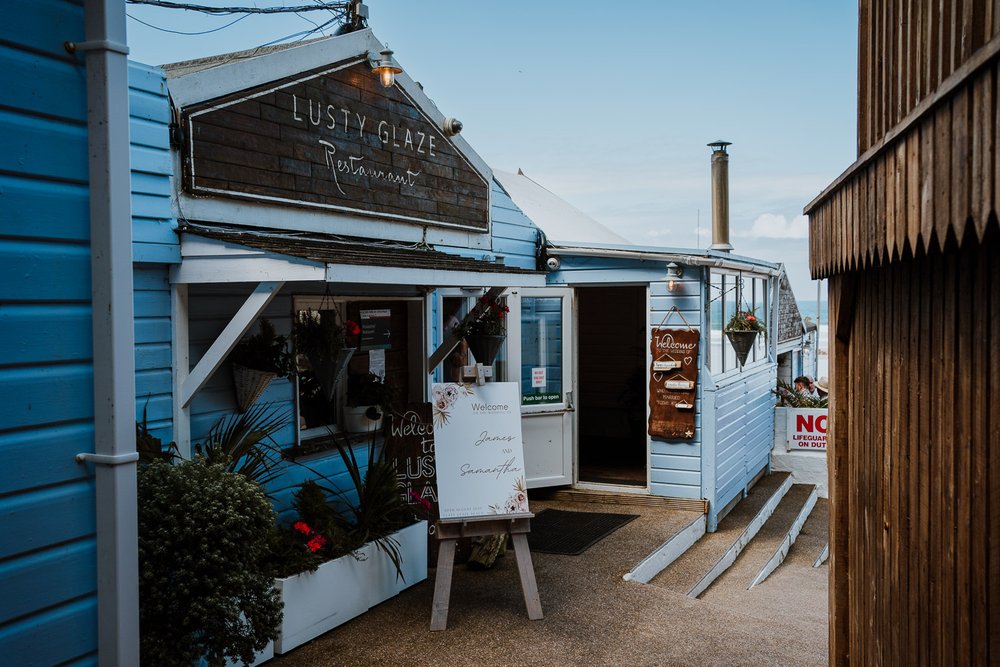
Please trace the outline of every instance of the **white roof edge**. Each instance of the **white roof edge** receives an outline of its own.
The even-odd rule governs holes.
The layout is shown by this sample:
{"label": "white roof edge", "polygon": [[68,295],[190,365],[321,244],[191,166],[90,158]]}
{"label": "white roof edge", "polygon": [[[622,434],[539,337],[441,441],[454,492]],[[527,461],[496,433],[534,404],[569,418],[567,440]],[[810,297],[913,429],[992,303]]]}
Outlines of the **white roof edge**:
{"label": "white roof edge", "polygon": [[574,256],[592,256],[614,258],[629,258],[653,260],[662,260],[724,268],[728,266],[740,265],[748,267],[759,267],[775,277],[785,271],[782,264],[765,261],[760,259],[705,249],[657,247],[648,246],[600,244],[580,244],[560,242],[553,242],[546,245],[546,252],[551,255]]}

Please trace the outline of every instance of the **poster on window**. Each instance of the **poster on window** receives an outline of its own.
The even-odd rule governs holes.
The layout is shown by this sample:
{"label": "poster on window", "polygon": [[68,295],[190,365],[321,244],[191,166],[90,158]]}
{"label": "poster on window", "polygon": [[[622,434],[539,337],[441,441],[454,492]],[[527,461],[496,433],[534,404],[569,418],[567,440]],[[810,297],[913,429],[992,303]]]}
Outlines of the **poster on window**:
{"label": "poster on window", "polygon": [[649,402],[650,412],[648,430],[650,436],[665,439],[693,439],[695,435],[695,409],[698,373],[698,353],[700,334],[697,330],[685,329],[667,329],[657,328],[652,331],[651,347],[652,359],[649,377]]}
{"label": "poster on window", "polygon": [[518,383],[497,382],[484,385],[452,383],[434,384],[432,401],[439,508],[441,518],[465,518],[528,513],[528,509],[521,427],[521,419]]}
{"label": "poster on window", "polygon": [[391,321],[391,309],[387,308],[380,309],[360,309],[361,330],[360,337],[360,349],[364,351],[380,349],[385,350],[391,349],[390,337]]}

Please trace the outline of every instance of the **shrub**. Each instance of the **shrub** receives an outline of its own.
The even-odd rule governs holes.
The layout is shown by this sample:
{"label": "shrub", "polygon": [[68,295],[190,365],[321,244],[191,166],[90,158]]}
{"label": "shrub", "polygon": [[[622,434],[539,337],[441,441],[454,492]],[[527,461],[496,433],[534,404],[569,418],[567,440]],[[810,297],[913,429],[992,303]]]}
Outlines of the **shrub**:
{"label": "shrub", "polygon": [[247,663],[276,636],[282,612],[266,563],[276,517],[266,497],[255,483],[222,467],[198,459],[175,466],[155,461],[138,472],[141,660],[148,665],[189,667],[202,657],[213,667],[230,658]]}

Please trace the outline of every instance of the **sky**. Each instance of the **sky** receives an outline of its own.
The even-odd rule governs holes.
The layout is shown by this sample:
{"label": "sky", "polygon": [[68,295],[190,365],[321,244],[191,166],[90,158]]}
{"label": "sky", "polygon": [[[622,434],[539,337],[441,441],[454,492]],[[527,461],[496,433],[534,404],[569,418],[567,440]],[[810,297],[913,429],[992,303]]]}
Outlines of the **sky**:
{"label": "sky", "polygon": [[[734,253],[784,263],[798,301],[815,301],[818,291],[808,272],[807,221],[801,209],[856,159],[857,1],[634,0],[627,2],[548,0],[366,0],[374,35],[393,49],[396,59],[445,114],[463,121],[462,135],[492,168],[523,173],[638,245],[704,248],[711,244],[710,150],[705,144],[718,139],[730,140],[730,224]],[[195,12],[128,4],[130,58],[154,65],[256,47],[313,28],[331,17],[325,12],[247,17],[227,27],[237,16],[209,17]],[[194,3],[228,6],[306,5],[311,0],[189,0]],[[192,32],[220,29],[205,35],[179,35],[152,28],[139,21],[169,30]]]}

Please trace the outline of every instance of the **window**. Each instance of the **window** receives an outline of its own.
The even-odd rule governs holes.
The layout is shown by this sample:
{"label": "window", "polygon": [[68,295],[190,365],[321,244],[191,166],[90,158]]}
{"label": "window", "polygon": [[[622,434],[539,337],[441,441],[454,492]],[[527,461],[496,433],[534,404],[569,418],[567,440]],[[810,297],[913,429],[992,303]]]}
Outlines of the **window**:
{"label": "window", "polygon": [[384,377],[385,398],[392,406],[423,400],[424,357],[421,353],[423,344],[423,299],[376,297],[344,297],[296,296],[293,301],[296,317],[311,317],[321,322],[332,321],[343,327],[348,320],[355,323],[360,331],[355,335],[345,335],[345,349],[338,359],[329,359],[324,363],[314,357],[311,361],[304,350],[295,349],[298,368],[297,399],[299,434],[300,441],[326,436],[332,431],[342,430],[344,408],[352,397],[358,402],[371,397],[373,393],[364,381],[371,372]]}
{"label": "window", "polygon": [[[441,298],[440,323],[441,339],[468,314],[482,295],[478,290],[473,295],[461,290],[449,289],[442,289],[438,292]],[[462,366],[476,364],[475,358],[465,341],[460,341],[458,345],[441,363],[441,382],[461,382]],[[504,340],[493,366],[495,374],[494,381],[505,381],[508,377],[508,342]],[[506,299],[502,297],[501,302],[505,303]]]}
{"label": "window", "polygon": [[[727,323],[738,310],[751,310],[770,333],[770,291],[768,278],[755,277],[750,274],[739,272],[720,272],[712,271],[710,277],[710,303],[708,309],[711,353],[709,367],[716,376],[740,369],[735,350],[724,333]],[[767,361],[769,357],[768,336],[758,335],[747,359],[747,365],[756,362]]]}
{"label": "window", "polygon": [[563,399],[562,311],[563,305],[561,297],[522,297],[521,302],[521,371],[522,405],[532,405],[546,403],[561,403]]}

